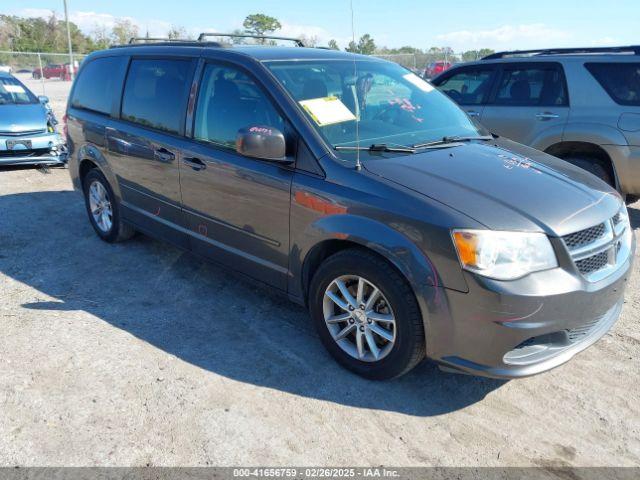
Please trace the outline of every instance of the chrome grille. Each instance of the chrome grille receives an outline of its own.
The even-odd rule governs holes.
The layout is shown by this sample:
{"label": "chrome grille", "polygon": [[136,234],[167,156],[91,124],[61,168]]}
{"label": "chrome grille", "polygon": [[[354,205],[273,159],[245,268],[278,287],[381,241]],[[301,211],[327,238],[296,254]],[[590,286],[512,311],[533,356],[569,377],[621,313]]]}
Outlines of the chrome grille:
{"label": "chrome grille", "polygon": [[604,222],[600,224],[568,235],[563,238],[568,248],[572,249],[586,245],[604,236],[606,230]]}
{"label": "chrome grille", "polygon": [[578,269],[583,275],[587,275],[595,271],[599,270],[603,268],[608,264],[609,253],[608,251],[604,251],[597,254],[575,262]]}
{"label": "chrome grille", "polygon": [[589,281],[598,281],[616,270],[617,266],[625,260],[630,251],[630,247],[627,236],[630,226],[624,205],[618,213],[606,221],[588,228],[563,236],[562,239],[578,271]]}

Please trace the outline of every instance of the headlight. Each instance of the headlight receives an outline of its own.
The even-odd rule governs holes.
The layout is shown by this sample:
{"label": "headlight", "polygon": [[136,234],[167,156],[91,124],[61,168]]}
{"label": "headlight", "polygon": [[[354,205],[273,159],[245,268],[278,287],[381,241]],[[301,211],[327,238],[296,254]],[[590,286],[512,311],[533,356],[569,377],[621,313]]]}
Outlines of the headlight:
{"label": "headlight", "polygon": [[458,255],[463,268],[484,276],[500,280],[511,280],[519,278],[536,271],[549,269],[559,266],[553,249],[547,236],[541,233],[508,232],[485,230],[453,230],[452,234]]}

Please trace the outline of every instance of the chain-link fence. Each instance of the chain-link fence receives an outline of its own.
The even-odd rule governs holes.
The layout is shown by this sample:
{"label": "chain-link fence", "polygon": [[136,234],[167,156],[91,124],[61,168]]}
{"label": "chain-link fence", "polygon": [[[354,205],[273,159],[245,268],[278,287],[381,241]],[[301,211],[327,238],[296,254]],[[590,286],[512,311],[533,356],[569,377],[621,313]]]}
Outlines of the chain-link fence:
{"label": "chain-link fence", "polygon": [[478,60],[482,58],[481,52],[472,50],[464,52],[450,52],[446,51],[438,52],[395,54],[375,54],[374,56],[392,61],[412,70],[416,73],[427,78],[432,78],[446,70],[455,64]]}
{"label": "chain-link fence", "polygon": [[[81,54],[74,54],[72,62],[68,53],[44,53],[0,51],[0,70],[8,71],[14,75],[22,81],[32,80],[37,81],[38,85],[36,89],[34,82],[29,82],[29,87],[39,94],[48,95],[49,84],[56,82],[69,82],[77,71],[80,63],[85,56]],[[71,67],[73,63],[73,71]]]}

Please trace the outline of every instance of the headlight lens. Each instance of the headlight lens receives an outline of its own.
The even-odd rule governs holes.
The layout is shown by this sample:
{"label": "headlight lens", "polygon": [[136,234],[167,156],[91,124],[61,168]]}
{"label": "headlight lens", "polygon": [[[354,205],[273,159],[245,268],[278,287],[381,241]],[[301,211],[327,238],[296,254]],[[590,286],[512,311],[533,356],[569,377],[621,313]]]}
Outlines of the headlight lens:
{"label": "headlight lens", "polygon": [[511,280],[519,278],[536,271],[550,269],[558,266],[557,259],[548,237],[541,233],[511,232],[484,230],[453,230],[452,235],[462,267],[468,270],[487,277],[502,280]]}

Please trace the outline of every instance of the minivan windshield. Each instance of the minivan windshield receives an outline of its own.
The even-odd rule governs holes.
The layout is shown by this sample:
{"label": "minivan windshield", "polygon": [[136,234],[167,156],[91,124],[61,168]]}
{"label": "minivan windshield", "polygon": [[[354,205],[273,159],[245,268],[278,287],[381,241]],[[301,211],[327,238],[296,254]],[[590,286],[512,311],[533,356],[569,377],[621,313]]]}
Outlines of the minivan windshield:
{"label": "minivan windshield", "polygon": [[349,60],[279,61],[265,62],[274,75],[310,119],[314,126],[331,146],[337,149],[359,146],[363,147],[378,146],[408,148],[439,141],[445,138],[468,138],[485,134],[455,103],[424,80],[399,65],[388,62],[363,59]]}
{"label": "minivan windshield", "polygon": [[9,104],[30,104],[38,102],[37,98],[20,82],[16,79],[12,77],[0,77],[0,105]]}

